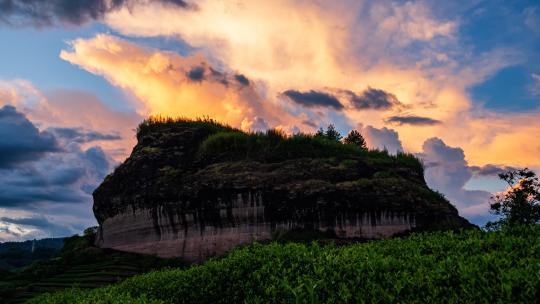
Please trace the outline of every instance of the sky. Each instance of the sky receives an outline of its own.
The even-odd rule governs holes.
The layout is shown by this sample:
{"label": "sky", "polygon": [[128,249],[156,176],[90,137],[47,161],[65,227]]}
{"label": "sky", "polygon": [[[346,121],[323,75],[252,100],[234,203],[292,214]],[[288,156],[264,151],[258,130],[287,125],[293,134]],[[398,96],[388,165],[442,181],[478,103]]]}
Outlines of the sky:
{"label": "sky", "polygon": [[241,129],[255,131],[278,127],[288,133],[311,132],[333,123],[343,135],[353,128],[362,132],[370,148],[386,149],[391,153],[410,152],[423,160],[427,185],[443,193],[462,215],[478,226],[493,218],[489,211],[489,197],[506,188],[496,174],[515,168],[527,167],[540,173],[540,3],[536,0],[377,1],[359,0],[277,0],[273,1],[241,0],[0,0],[0,242],[72,235],[96,224],[92,211],[92,190],[128,156],[136,141],[134,131],[140,121],[150,115],[195,117],[208,116]]}

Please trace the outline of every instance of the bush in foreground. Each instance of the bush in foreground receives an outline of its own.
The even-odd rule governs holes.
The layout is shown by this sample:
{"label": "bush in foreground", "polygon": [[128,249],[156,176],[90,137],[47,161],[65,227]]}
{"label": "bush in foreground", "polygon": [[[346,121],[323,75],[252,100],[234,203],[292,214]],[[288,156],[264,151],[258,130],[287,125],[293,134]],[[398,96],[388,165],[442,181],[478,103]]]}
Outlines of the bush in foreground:
{"label": "bush in foreground", "polygon": [[34,299],[31,303],[116,303],[120,298],[125,302],[152,303],[421,303],[533,303],[540,298],[540,227],[528,226],[495,232],[470,231],[459,233],[446,232],[413,235],[407,238],[376,241],[342,247],[298,244],[257,244],[232,251],[228,256],[183,270],[174,269],[154,272],[132,278],[115,285],[87,292],[68,290]]}

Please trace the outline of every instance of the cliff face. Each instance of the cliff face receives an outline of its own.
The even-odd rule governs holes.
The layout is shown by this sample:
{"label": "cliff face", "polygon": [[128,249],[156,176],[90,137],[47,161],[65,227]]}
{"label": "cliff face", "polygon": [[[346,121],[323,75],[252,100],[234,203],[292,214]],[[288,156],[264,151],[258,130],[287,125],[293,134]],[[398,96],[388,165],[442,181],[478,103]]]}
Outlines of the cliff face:
{"label": "cliff face", "polygon": [[[100,225],[97,241],[99,246],[162,256],[180,256],[189,261],[200,261],[225,252],[239,245],[258,240],[267,240],[288,231],[323,232],[327,237],[364,239],[385,237],[414,230],[459,228],[472,226],[457,214],[457,210],[440,195],[427,187],[423,178],[423,171],[418,162],[407,158],[392,157],[382,153],[359,152],[354,149],[342,149],[344,145],[328,144],[339,152],[317,150],[321,143],[325,148],[328,143],[307,138],[299,138],[292,149],[291,142],[277,136],[250,136],[213,123],[195,122],[175,122],[177,123],[149,124],[138,132],[138,142],[129,158],[94,191],[94,213]],[[272,143],[262,146],[261,141]]]}

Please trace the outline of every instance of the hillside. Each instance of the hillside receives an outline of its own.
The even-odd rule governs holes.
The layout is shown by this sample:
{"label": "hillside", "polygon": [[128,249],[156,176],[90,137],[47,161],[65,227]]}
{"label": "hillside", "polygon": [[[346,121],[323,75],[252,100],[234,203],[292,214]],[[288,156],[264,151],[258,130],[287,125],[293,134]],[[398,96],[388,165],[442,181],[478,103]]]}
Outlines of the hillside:
{"label": "hillside", "polygon": [[20,242],[8,242],[0,243],[0,269],[6,270],[10,270],[23,267],[37,261],[50,259],[59,253],[63,245],[65,238],[45,238],[47,239],[31,240]]}
{"label": "hillside", "polygon": [[257,244],[235,250],[223,258],[210,261],[184,270],[178,269],[165,270],[134,277],[121,283],[91,291],[69,290],[35,299],[32,303],[234,303],[490,303],[536,303],[540,296],[540,225],[488,233],[477,230],[415,234],[409,237],[375,241],[341,247],[299,244],[277,244],[263,245]]}
{"label": "hillside", "polygon": [[75,236],[65,239],[65,244],[59,254],[55,254],[54,258],[35,262],[25,267],[3,272],[0,281],[0,303],[21,303],[40,294],[74,287],[82,289],[89,289],[108,285],[138,274],[166,267],[180,267],[184,265],[180,260],[161,259],[154,257],[97,248],[92,245],[94,235],[87,235],[83,237]]}
{"label": "hillside", "polygon": [[94,212],[100,226],[98,233],[98,245],[108,248],[164,256],[180,256],[189,261],[202,261],[212,256],[223,254],[236,246],[258,240],[272,240],[273,235],[293,231],[310,234],[320,234],[328,238],[353,239],[374,239],[415,231],[472,227],[442,195],[429,189],[424,180],[422,163],[410,154],[389,155],[386,151],[369,151],[320,136],[301,134],[289,136],[274,130],[263,133],[246,133],[210,120],[196,120],[151,118],[140,125],[137,134],[138,142],[129,158],[114,171],[94,192]]}

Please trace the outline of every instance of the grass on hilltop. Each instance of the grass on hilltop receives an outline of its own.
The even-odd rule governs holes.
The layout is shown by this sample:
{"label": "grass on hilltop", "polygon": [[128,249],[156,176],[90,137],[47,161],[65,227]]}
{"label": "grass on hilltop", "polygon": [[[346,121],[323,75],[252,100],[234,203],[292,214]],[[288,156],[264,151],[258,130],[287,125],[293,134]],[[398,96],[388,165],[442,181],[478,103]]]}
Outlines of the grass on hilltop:
{"label": "grass on hilltop", "polygon": [[176,128],[203,128],[208,136],[200,143],[197,154],[198,159],[208,162],[235,161],[247,159],[251,160],[267,162],[281,161],[299,158],[335,158],[339,159],[354,158],[362,159],[369,163],[377,165],[400,165],[412,168],[416,170],[422,170],[423,166],[420,160],[411,153],[398,153],[392,156],[385,150],[367,150],[352,144],[346,144],[341,141],[331,140],[324,136],[319,136],[312,134],[298,133],[289,135],[278,129],[271,129],[264,132],[245,132],[207,117],[194,119],[157,116],[151,116],[140,124],[137,129],[137,136],[138,140],[151,133],[170,133]]}

